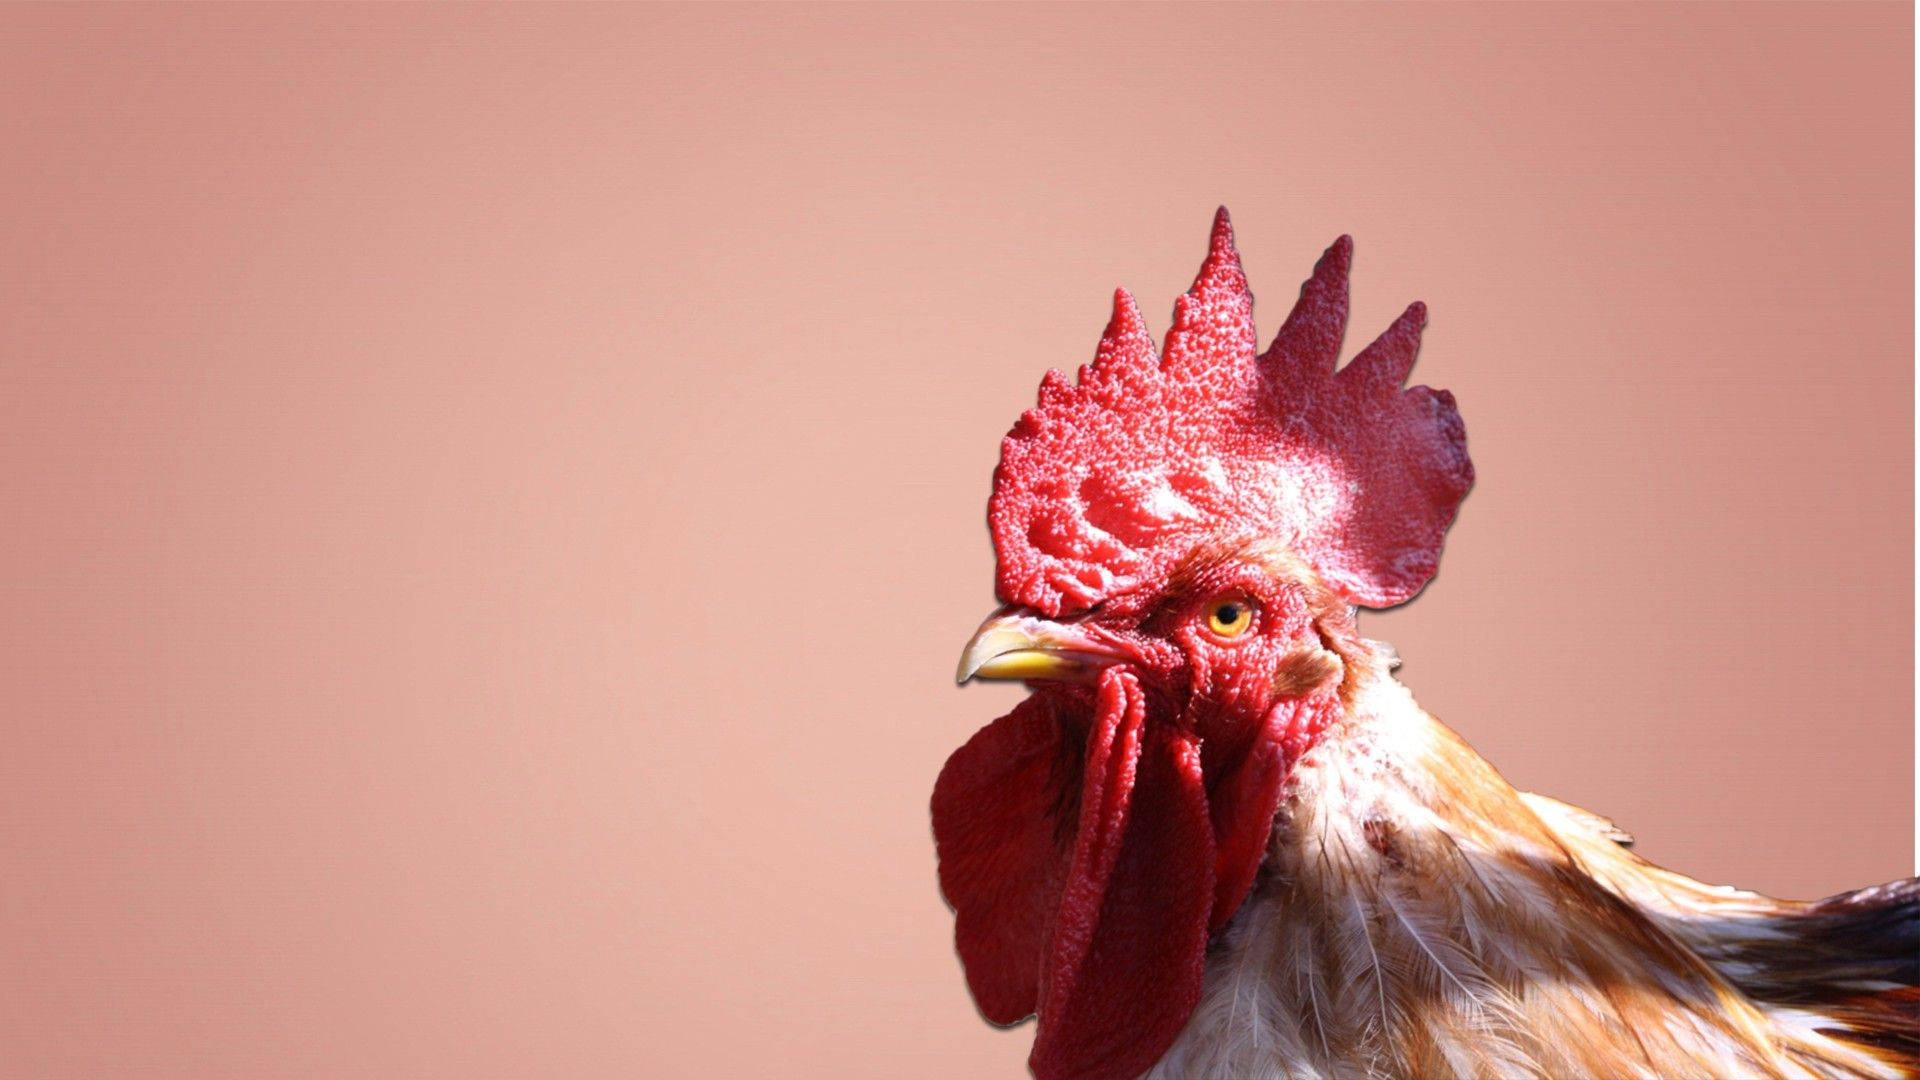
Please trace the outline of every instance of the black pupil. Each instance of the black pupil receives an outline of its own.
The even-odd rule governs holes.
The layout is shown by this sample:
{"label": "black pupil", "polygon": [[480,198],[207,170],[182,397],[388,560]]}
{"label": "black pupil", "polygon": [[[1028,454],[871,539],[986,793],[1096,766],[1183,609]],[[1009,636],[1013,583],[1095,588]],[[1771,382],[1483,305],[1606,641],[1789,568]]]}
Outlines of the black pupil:
{"label": "black pupil", "polygon": [[1239,606],[1234,604],[1227,604],[1219,607],[1216,612],[1216,619],[1226,625],[1233,625],[1238,623],[1241,617],[1241,610]]}

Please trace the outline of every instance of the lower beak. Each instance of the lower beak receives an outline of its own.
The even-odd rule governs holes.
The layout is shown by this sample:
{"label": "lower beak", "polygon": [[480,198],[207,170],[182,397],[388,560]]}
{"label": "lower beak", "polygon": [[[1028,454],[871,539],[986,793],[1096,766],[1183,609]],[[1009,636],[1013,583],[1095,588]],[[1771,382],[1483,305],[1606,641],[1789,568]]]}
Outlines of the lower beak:
{"label": "lower beak", "polygon": [[988,618],[965,647],[957,669],[957,682],[963,684],[970,679],[1087,681],[1102,668],[1126,659],[1125,655],[1112,646],[1096,639],[1080,627],[1025,615],[1012,614]]}

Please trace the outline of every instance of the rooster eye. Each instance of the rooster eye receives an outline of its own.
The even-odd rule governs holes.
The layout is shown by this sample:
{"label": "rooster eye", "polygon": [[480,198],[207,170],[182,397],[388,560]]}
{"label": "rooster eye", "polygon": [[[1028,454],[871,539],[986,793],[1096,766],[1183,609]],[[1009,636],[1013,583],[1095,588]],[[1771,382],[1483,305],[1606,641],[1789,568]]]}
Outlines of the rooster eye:
{"label": "rooster eye", "polygon": [[1244,600],[1237,599],[1216,603],[1209,614],[1209,628],[1217,635],[1228,638],[1236,637],[1245,632],[1251,624],[1252,611],[1250,602]]}

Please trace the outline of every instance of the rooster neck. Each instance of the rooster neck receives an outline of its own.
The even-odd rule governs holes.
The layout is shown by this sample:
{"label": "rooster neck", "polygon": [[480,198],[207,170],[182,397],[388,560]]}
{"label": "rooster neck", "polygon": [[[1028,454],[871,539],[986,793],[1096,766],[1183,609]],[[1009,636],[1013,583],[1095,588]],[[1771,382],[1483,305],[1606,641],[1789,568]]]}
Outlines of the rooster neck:
{"label": "rooster neck", "polygon": [[1344,718],[1295,766],[1255,892],[1210,947],[1204,995],[1186,1030],[1149,1076],[1275,1075],[1640,1076],[1706,1075],[1896,1077],[1907,1074],[1865,1048],[1824,1035],[1814,1013],[1754,1002],[1694,950],[1676,923],[1641,907],[1622,879],[1644,872],[1773,912],[1780,902],[1705,888],[1627,855],[1592,815],[1517,792],[1483,759],[1416,705],[1402,686],[1380,673],[1353,689]]}

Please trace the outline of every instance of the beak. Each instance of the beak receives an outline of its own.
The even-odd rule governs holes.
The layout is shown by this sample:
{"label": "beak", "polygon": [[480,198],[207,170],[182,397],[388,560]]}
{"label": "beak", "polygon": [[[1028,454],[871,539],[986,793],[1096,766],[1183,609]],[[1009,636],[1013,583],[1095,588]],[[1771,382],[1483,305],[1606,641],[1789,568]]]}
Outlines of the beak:
{"label": "beak", "polygon": [[1126,655],[1110,644],[1097,640],[1081,627],[1025,615],[1011,614],[989,617],[965,647],[956,672],[957,682],[963,684],[971,679],[1022,680],[1047,679],[1073,681],[1088,681],[1102,668],[1127,659]]}

